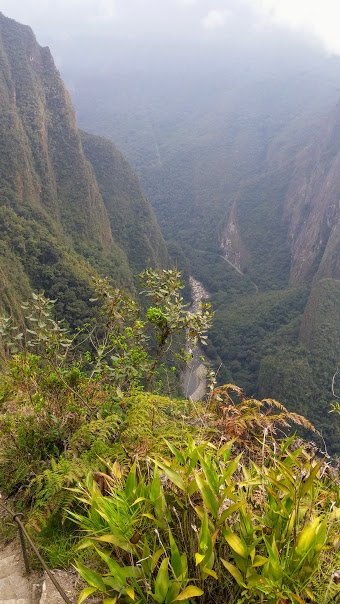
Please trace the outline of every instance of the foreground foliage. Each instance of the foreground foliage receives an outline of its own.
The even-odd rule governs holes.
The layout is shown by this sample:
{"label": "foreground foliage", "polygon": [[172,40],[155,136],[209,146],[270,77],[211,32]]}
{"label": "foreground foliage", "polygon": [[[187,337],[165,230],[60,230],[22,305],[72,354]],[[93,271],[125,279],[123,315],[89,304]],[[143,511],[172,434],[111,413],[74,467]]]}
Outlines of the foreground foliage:
{"label": "foreground foliage", "polygon": [[332,602],[337,589],[333,579],[339,560],[337,529],[339,502],[335,471],[329,461],[321,458],[314,446],[286,434],[294,423],[310,433],[315,429],[307,420],[272,399],[247,399],[241,389],[231,383],[217,388],[215,375],[211,372],[207,400],[202,404],[174,398],[174,374],[179,372],[180,363],[190,360],[183,342],[204,343],[211,318],[210,305],[203,305],[196,314],[189,313],[180,294],[181,282],[178,271],[145,271],[142,276],[144,292],[152,304],[143,309],[134,299],[110,285],[106,279],[97,279],[92,300],[97,320],[73,333],[53,317],[54,302],[37,293],[24,307],[26,322],[17,326],[10,316],[1,320],[0,331],[7,354],[0,389],[0,485],[28,514],[28,528],[51,566],[68,566],[72,560],[88,586],[81,592],[79,603],[94,595],[107,604],[118,602],[182,602],[283,603]]}
{"label": "foreground foliage", "polygon": [[144,467],[133,463],[128,471],[117,463],[113,464],[100,485],[90,477],[84,486],[75,490],[85,509],[84,513],[71,513],[72,517],[85,533],[81,548],[92,548],[98,559],[100,572],[89,568],[79,561],[75,565],[89,585],[82,593],[79,602],[94,593],[102,593],[108,602],[165,602],[187,601],[200,596],[200,602],[236,602],[301,603],[315,598],[317,574],[336,554],[334,542],[339,511],[339,500],[332,472],[323,461],[318,461],[292,438],[283,441],[276,451],[269,445],[263,446],[261,466],[239,453],[233,440],[217,446],[210,442],[195,443],[192,437],[180,450],[168,442],[169,456],[148,461]]}
{"label": "foreground foliage", "polygon": [[[179,272],[170,270],[157,272],[150,270],[141,275],[144,292],[152,304],[144,311],[136,300],[110,284],[107,279],[96,279],[92,303],[96,310],[97,319],[72,334],[62,322],[54,318],[54,302],[34,293],[31,300],[23,305],[25,324],[17,325],[11,317],[3,317],[0,323],[0,335],[7,354],[0,386],[0,485],[10,494],[20,493],[20,500],[33,507],[34,525],[39,525],[58,510],[64,515],[63,509],[69,497],[64,488],[84,476],[91,469],[104,469],[101,458],[110,459],[125,457],[130,446],[135,448],[138,440],[142,451],[156,449],[163,434],[182,436],[176,422],[184,425],[182,416],[188,413],[188,402],[181,403],[159,396],[174,384],[170,362],[188,359],[182,343],[186,332],[193,344],[199,339],[202,344],[211,319],[210,305],[203,305],[197,313],[189,313],[180,294],[182,286]],[[142,394],[152,389],[153,395]]]}

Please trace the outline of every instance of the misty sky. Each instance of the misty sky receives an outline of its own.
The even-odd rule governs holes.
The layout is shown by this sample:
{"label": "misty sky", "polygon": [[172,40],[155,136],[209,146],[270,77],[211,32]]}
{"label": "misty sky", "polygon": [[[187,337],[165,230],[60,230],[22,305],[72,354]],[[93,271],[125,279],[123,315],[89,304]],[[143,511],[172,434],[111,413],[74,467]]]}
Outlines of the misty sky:
{"label": "misty sky", "polygon": [[99,37],[130,41],[143,40],[150,43],[159,40],[171,40],[175,43],[200,39],[203,43],[234,35],[236,31],[245,37],[255,31],[265,33],[278,27],[285,27],[299,33],[303,37],[309,36],[320,41],[328,52],[340,54],[340,38],[339,34],[340,12],[340,0],[0,0],[0,9],[5,15],[32,26],[41,44],[50,46],[56,55],[62,55],[63,44],[77,39]]}

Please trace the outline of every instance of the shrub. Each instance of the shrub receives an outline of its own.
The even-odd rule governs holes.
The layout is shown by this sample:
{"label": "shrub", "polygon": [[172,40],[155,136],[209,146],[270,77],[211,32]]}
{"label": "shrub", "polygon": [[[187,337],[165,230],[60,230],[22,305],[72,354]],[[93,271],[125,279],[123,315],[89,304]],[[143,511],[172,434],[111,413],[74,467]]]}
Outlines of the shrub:
{"label": "shrub", "polygon": [[276,451],[268,445],[264,446],[261,466],[252,461],[242,462],[242,454],[234,456],[232,440],[216,446],[209,442],[195,443],[191,438],[181,449],[168,442],[172,455],[167,458],[157,457],[145,467],[133,464],[127,474],[117,463],[105,477],[104,489],[91,477],[76,491],[83,506],[83,512],[70,514],[85,535],[80,548],[88,548],[96,554],[98,562],[97,568],[88,568],[81,562],[76,562],[76,567],[89,586],[81,594],[79,603],[91,595],[100,593],[106,602],[162,602],[190,601],[197,597],[203,602],[263,602],[276,604],[306,602],[318,588],[316,573],[322,568],[328,580],[327,561],[330,550],[335,556],[334,540],[339,509],[338,494],[332,471],[326,463],[310,454],[291,437],[276,445]]}

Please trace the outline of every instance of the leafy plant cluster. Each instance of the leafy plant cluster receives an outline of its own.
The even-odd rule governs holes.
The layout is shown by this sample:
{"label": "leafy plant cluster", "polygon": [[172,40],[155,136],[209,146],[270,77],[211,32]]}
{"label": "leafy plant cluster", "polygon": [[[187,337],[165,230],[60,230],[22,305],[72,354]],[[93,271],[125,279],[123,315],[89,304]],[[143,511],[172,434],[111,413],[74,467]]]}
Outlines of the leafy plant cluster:
{"label": "leafy plant cluster", "polygon": [[[63,509],[64,487],[101,464],[99,458],[114,458],[125,453],[119,442],[120,434],[129,433],[129,423],[139,422],[135,418],[136,408],[143,415],[145,407],[154,419],[151,427],[146,419],[144,427],[151,440],[168,415],[170,425],[180,413],[167,398],[144,398],[152,383],[155,394],[159,388],[159,377],[166,375],[167,367],[163,362],[166,355],[182,355],[174,340],[177,333],[186,330],[193,341],[203,338],[212,316],[207,304],[196,313],[188,313],[179,291],[182,286],[178,272],[169,270],[161,272],[147,271],[141,276],[145,291],[153,304],[143,313],[138,303],[127,294],[110,285],[107,279],[97,279],[94,284],[95,296],[91,302],[97,306],[97,319],[73,333],[53,316],[55,301],[46,299],[43,294],[34,294],[29,302],[22,305],[26,323],[19,325],[10,317],[1,318],[0,333],[7,356],[7,367],[1,381],[0,398],[0,428],[2,437],[0,451],[0,482],[9,494],[20,494],[20,498],[33,505],[35,512],[42,510],[43,521],[54,511]],[[140,447],[146,447],[147,437]],[[128,449],[129,435],[124,446]],[[182,414],[187,405],[182,404]]]}
{"label": "leafy plant cluster", "polygon": [[[168,456],[148,460],[146,466],[134,463],[127,469],[115,462],[103,476],[101,486],[91,477],[75,491],[83,508],[82,513],[69,513],[85,535],[79,549],[91,551],[97,560],[97,568],[86,566],[80,559],[75,563],[79,572],[88,585],[80,594],[79,604],[94,594],[101,594],[105,602],[194,602],[241,602],[296,603],[329,601],[328,596],[334,594],[332,572],[339,560],[339,552],[334,544],[339,517],[339,498],[332,472],[323,461],[317,460],[291,437],[273,448],[272,443],[263,445],[261,463],[256,463],[237,451],[234,441],[220,441],[217,445],[210,441],[195,442],[191,437],[178,448],[168,441]],[[328,582],[321,597],[319,580],[325,573]]]}
{"label": "leafy plant cluster", "polygon": [[311,432],[314,426],[273,399],[247,399],[240,388],[230,383],[216,388],[216,376],[210,371],[207,400],[198,404],[172,398],[168,371],[170,359],[177,373],[179,363],[190,361],[182,338],[204,345],[211,320],[210,306],[204,303],[195,314],[188,311],[181,294],[181,276],[176,270],[146,271],[140,275],[147,303],[143,309],[137,301],[102,278],[95,279],[92,302],[97,318],[73,333],[54,317],[55,302],[38,293],[21,306],[26,320],[18,325],[12,317],[2,317],[0,329],[7,364],[0,384],[0,487],[28,512],[28,527],[50,565],[68,565],[72,559],[87,585],[79,596],[79,604],[94,595],[107,604],[118,602],[226,602],[282,603],[332,602],[337,589],[333,579],[339,556],[335,538],[339,504],[336,477],[331,465],[318,457],[315,449],[297,438],[284,436],[293,422]]}

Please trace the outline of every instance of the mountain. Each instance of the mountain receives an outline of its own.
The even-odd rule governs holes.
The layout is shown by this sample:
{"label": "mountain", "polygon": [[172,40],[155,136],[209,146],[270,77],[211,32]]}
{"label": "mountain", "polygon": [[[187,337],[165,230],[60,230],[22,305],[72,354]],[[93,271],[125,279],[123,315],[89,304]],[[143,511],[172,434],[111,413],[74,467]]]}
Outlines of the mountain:
{"label": "mountain", "polygon": [[[249,298],[236,311],[222,304],[218,321],[224,340],[222,347],[226,351],[231,322],[240,337],[250,315],[254,318],[241,347],[235,342],[238,357],[231,356],[231,363],[238,361],[240,374],[247,367],[245,381],[256,378],[258,391],[261,396],[272,396],[287,401],[293,409],[310,416],[318,426],[322,428],[328,444],[338,450],[339,428],[329,415],[329,403],[332,399],[332,378],[338,367],[340,348],[340,188],[339,172],[340,152],[340,105],[320,125],[313,140],[299,151],[295,156],[278,168],[270,158],[267,171],[241,188],[230,211],[222,242],[227,259],[231,260],[258,285],[259,292]],[[245,352],[246,359],[242,366],[240,359]],[[259,334],[252,334],[257,327]]]}
{"label": "mountain", "polygon": [[226,63],[225,71],[214,74],[200,73],[200,78],[135,74],[131,77],[113,73],[79,75],[69,74],[80,124],[92,132],[106,133],[119,142],[136,169],[154,207],[169,248],[179,265],[201,282],[209,292],[216,312],[208,350],[221,382],[234,382],[244,387],[249,395],[273,396],[312,419],[322,430],[330,450],[338,450],[339,437],[330,410],[332,378],[339,359],[339,212],[340,185],[338,181],[339,109],[334,108],[340,96],[340,60],[314,57],[307,66],[266,73],[255,66],[252,73],[238,64],[235,71]]}
{"label": "mountain", "polygon": [[71,101],[48,48],[39,47],[30,28],[5,17],[0,13],[0,274],[1,281],[0,306],[2,311],[20,314],[20,301],[33,289],[45,291],[46,295],[58,299],[57,312],[75,326],[89,314],[88,301],[91,296],[91,278],[97,272],[110,276],[118,285],[133,289],[135,273],[147,266],[163,266],[167,261],[166,248],[152,209],[142,191],[137,178],[118,150],[110,142],[79,132]]}

